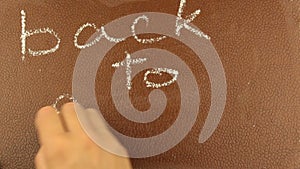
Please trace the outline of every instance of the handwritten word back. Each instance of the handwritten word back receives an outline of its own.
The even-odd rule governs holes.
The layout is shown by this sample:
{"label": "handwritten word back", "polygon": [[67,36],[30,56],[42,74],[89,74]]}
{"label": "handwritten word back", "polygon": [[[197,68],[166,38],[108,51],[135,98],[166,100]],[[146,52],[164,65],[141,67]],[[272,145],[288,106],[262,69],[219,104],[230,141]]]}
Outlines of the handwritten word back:
{"label": "handwritten word back", "polygon": [[[50,54],[55,52],[59,49],[61,40],[59,37],[57,32],[52,29],[48,27],[35,29],[31,30],[26,30],[26,13],[23,9],[21,12],[21,48],[22,60],[26,60],[25,59],[26,54],[34,56],[40,56]],[[86,23],[81,26],[77,31],[74,36],[74,46],[79,49],[83,49],[88,48],[94,45],[102,39],[104,38],[111,42],[117,43],[121,42],[125,40],[125,38],[119,37],[113,37],[107,34],[105,30],[104,26],[102,26],[98,29],[95,23]],[[196,35],[210,40],[210,37],[201,31],[196,29],[189,25],[200,13],[200,9],[197,10],[184,18],[182,16],[186,2],[186,0],[181,0],[177,15],[177,18],[174,31],[176,35],[180,36],[180,30],[185,29],[192,32]],[[57,41],[56,45],[50,49],[46,50],[39,50],[35,51],[31,49],[26,47],[26,40],[30,37],[39,34],[49,34],[55,37]],[[137,36],[136,32],[135,27],[139,22],[141,20],[145,21],[147,26],[149,22],[149,18],[144,15],[136,18],[133,22],[131,28],[131,32],[136,41],[146,44],[149,43],[154,43],[162,40],[166,38],[166,36],[157,37],[153,38],[145,39],[141,39]],[[97,31],[102,33],[91,42],[82,45],[78,44],[78,38],[84,29],[90,27]]]}

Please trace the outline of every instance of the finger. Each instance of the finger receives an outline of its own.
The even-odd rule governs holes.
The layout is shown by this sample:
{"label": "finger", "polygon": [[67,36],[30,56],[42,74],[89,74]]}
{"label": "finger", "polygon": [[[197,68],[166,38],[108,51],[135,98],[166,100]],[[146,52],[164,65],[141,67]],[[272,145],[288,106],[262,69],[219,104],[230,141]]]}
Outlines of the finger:
{"label": "finger", "polygon": [[56,111],[53,107],[49,106],[48,106],[39,110],[37,114],[36,115],[35,121],[36,127],[38,131],[39,139],[41,145],[42,145],[48,140],[56,136],[56,135],[64,133],[64,129],[63,128],[60,120],[58,115]]}
{"label": "finger", "polygon": [[87,129],[86,131],[89,136],[92,136],[92,140],[99,145],[101,145],[101,149],[102,148],[111,153],[116,154],[120,156],[127,157],[129,157],[126,149],[119,141],[110,131],[106,125],[105,119],[103,119],[100,115],[99,117],[99,112],[94,109],[88,109],[84,110],[84,112],[86,116],[88,116],[89,121],[83,122],[83,123]]}
{"label": "finger", "polygon": [[36,169],[47,169],[45,161],[43,152],[42,147],[37,154],[35,158],[35,163]]}
{"label": "finger", "polygon": [[75,109],[75,103],[68,103],[64,105],[63,105],[61,110],[61,114],[65,122],[67,127],[70,132],[82,134],[83,132],[82,128],[78,119],[77,116]]}

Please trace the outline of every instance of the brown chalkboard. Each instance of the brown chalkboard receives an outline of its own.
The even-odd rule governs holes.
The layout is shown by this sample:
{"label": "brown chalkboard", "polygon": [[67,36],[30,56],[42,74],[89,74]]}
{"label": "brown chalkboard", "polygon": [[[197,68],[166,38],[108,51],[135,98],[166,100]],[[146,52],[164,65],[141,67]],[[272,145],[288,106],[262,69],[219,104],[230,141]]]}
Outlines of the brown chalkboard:
{"label": "brown chalkboard", "polygon": [[[146,124],[136,123],[121,116],[112,97],[112,77],[117,68],[112,65],[126,59],[125,51],[131,53],[154,48],[171,52],[187,65],[194,75],[200,101],[198,113],[195,123],[183,140],[167,151],[148,158],[132,158],[133,167],[138,169],[167,168],[193,168],[197,169],[236,168],[266,168],[291,169],[300,168],[300,57],[299,53],[300,41],[300,2],[284,0],[222,1],[187,0],[183,15],[188,15],[200,8],[202,12],[191,22],[210,37],[210,42],[218,54],[226,79],[226,95],[220,95],[216,98],[226,97],[224,111],[215,131],[204,143],[199,143],[199,136],[208,118],[211,107],[222,107],[222,104],[210,105],[214,100],[212,89],[220,84],[219,89],[223,87],[221,83],[211,84],[212,78],[206,62],[198,58],[196,52],[176,38],[168,37],[156,43],[141,44],[133,37],[129,37],[109,50],[99,65],[95,81],[96,100],[104,117],[114,129],[126,135],[137,138],[155,136],[172,127],[180,111],[181,94],[187,94],[189,104],[193,106],[195,100],[188,98],[196,92],[180,93],[181,86],[175,81],[170,81],[174,76],[164,75],[160,80],[173,83],[159,88],[165,95],[167,101],[162,114],[158,119]],[[80,27],[87,23],[94,23],[97,28],[128,15],[148,12],[163,13],[177,17],[180,0],[170,0],[166,1],[156,0],[117,1],[99,0],[71,1],[46,0],[42,1],[29,0],[25,1],[2,1],[0,7],[0,155],[0,169],[34,169],[34,158],[39,147],[34,126],[35,113],[43,106],[53,104],[56,98],[63,93],[73,93],[74,81],[73,77],[76,64],[84,49],[80,49],[74,45],[74,38]],[[129,93],[130,100],[134,108],[140,111],[147,111],[150,107],[148,97],[154,89],[145,87],[144,77],[147,70],[143,70],[132,77],[132,88]],[[96,32],[91,26],[78,35],[78,43],[83,44]],[[151,32],[140,36],[145,38],[162,36]],[[40,29],[36,35],[27,35],[26,31]],[[111,35],[110,29],[106,29],[107,34]],[[168,62],[171,70],[173,62]],[[174,34],[177,32],[174,21]],[[178,72],[180,76],[187,72]],[[185,81],[187,85],[192,81]],[[158,26],[166,23],[157,23]],[[43,50],[47,53],[37,52]],[[191,111],[187,108],[185,112]]]}

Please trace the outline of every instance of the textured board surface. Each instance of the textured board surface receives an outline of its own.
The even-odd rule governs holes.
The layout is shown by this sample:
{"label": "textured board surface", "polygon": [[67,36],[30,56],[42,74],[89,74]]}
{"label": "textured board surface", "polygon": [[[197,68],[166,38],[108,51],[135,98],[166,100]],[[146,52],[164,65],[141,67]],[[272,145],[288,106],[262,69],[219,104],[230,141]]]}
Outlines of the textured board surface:
{"label": "textured board surface", "polygon": [[[209,77],[202,62],[194,57],[195,53],[186,46],[172,38],[148,46],[142,45],[130,39],[115,46],[105,57],[98,70],[95,89],[97,94],[97,100],[105,117],[113,127],[124,134],[136,137],[149,137],[160,133],[170,127],[175,120],[179,109],[180,94],[175,84],[163,90],[166,94],[168,101],[167,108],[158,120],[151,123],[142,125],[127,121],[120,115],[111,102],[110,93],[111,77],[113,70],[111,64],[125,57],[124,50],[136,51],[146,48],[158,48],[168,50],[180,57],[195,73],[201,97],[201,104],[198,118],[193,128],[181,143],[165,153],[153,157],[142,159],[132,159],[133,167],[139,169],[165,168],[226,169],[237,168],[300,169],[300,13],[300,0],[288,1],[281,0],[226,1],[212,0],[208,1],[200,0],[188,0],[185,11],[187,15],[200,8],[202,13],[192,22],[211,37],[211,41],[219,54],[225,70],[227,85],[227,98],[226,107],[219,125],[216,131],[208,141],[202,144],[198,143],[199,134],[207,116],[211,99]],[[75,64],[80,51],[73,44],[74,35],[79,27],[88,22],[95,23],[98,27],[125,15],[142,12],[160,12],[176,15],[180,1],[176,0],[162,1],[158,0],[128,1],[89,0],[83,1],[59,0],[28,1],[9,1],[1,2],[0,11],[0,115],[0,169],[34,169],[34,157],[39,147],[36,132],[34,128],[34,119],[36,111],[43,106],[52,104],[58,96],[64,93],[72,93],[72,77]],[[21,37],[21,10],[26,11],[26,29],[34,29],[48,27],[56,31],[61,40],[60,47],[56,52],[42,56],[31,56],[27,53],[23,62],[20,35]],[[133,78],[133,89],[131,93],[132,104],[139,110],[146,110],[149,106],[147,100],[148,91],[139,83],[143,78],[142,73]],[[56,44],[55,37],[44,35],[28,37],[27,46],[33,49],[48,49]],[[85,42],[94,31],[88,30],[80,36],[80,42]]]}

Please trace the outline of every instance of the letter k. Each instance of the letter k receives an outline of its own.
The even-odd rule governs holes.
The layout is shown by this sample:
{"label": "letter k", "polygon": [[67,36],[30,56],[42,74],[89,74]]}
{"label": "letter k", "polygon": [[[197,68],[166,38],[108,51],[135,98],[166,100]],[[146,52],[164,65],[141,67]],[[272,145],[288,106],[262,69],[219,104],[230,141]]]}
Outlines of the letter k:
{"label": "letter k", "polygon": [[179,36],[180,36],[181,32],[180,32],[182,28],[184,28],[192,32],[201,37],[203,37],[209,40],[210,40],[210,37],[202,32],[202,31],[196,29],[189,25],[201,12],[200,8],[189,15],[185,18],[182,17],[183,11],[185,7],[186,3],[186,0],[181,0],[180,3],[179,9],[177,14],[176,27],[176,35]]}

